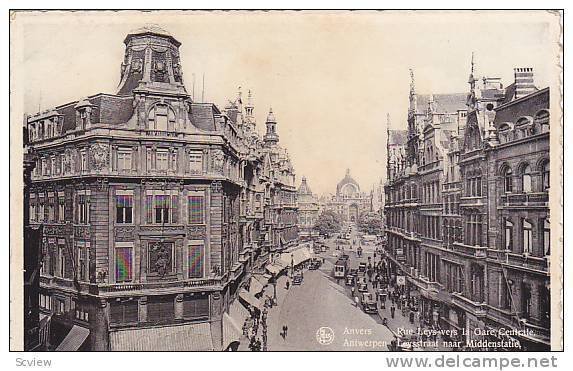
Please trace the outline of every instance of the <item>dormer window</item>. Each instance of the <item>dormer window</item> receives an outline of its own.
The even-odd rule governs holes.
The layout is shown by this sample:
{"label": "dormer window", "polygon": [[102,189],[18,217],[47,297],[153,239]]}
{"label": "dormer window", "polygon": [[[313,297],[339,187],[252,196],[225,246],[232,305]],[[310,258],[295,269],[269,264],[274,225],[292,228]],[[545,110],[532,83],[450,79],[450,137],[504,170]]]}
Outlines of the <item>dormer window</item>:
{"label": "dormer window", "polygon": [[541,133],[549,132],[549,112],[546,110],[540,110],[535,116],[535,125],[537,128],[538,126]]}
{"label": "dormer window", "polygon": [[88,116],[86,111],[85,109],[81,111],[80,112],[80,130],[84,130],[87,128],[88,122]]}
{"label": "dormer window", "polygon": [[175,113],[168,105],[162,104],[157,104],[150,110],[148,118],[148,129],[152,130],[165,131],[173,131],[175,127],[176,118]]}

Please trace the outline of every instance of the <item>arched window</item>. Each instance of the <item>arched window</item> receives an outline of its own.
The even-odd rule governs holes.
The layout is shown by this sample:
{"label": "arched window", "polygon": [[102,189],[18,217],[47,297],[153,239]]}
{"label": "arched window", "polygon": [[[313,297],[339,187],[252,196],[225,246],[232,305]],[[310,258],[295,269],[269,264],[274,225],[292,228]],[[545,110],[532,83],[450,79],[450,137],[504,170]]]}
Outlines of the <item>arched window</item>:
{"label": "arched window", "polygon": [[535,116],[535,125],[538,126],[541,133],[548,132],[549,130],[549,112],[546,110],[540,110]]}
{"label": "arched window", "polygon": [[525,164],[522,168],[521,173],[521,182],[522,192],[527,193],[533,192],[532,191],[532,182],[531,167],[529,164]]}
{"label": "arched window", "polygon": [[550,166],[549,161],[545,161],[542,165],[541,167],[542,183],[541,181],[542,186],[541,190],[545,192],[549,190],[550,186]]}
{"label": "arched window", "polygon": [[507,123],[503,123],[499,126],[498,133],[498,137],[501,143],[506,143],[512,140],[512,126],[514,125]]}
{"label": "arched window", "polygon": [[512,171],[510,167],[505,167],[502,172],[503,180],[503,189],[505,193],[511,193],[513,190],[513,175]]}
{"label": "arched window", "polygon": [[531,254],[533,245],[532,242],[532,225],[528,220],[524,219],[522,221],[523,247],[523,253]]}
{"label": "arched window", "polygon": [[165,131],[173,131],[175,128],[175,112],[168,106],[164,104],[157,104],[149,111],[148,122],[148,129],[152,130]]}

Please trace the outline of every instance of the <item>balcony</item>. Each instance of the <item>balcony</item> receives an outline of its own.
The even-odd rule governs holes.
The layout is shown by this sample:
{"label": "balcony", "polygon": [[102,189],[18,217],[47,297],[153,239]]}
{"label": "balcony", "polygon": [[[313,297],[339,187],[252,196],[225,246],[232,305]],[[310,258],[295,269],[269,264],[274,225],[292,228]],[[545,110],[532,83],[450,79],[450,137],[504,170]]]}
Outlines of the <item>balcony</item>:
{"label": "balcony", "polygon": [[549,198],[549,194],[546,192],[539,192],[537,193],[529,193],[507,194],[501,196],[501,206],[505,208],[536,207],[548,207]]}
{"label": "balcony", "polygon": [[485,196],[466,196],[460,198],[460,207],[480,207],[485,205],[484,200]]}
{"label": "balcony", "polygon": [[179,133],[172,131],[152,130],[145,130],[145,134],[148,136],[161,137],[177,137],[181,134],[182,137],[184,133]]}
{"label": "balcony", "polygon": [[478,302],[467,298],[459,293],[452,293],[451,295],[453,304],[456,305],[465,311],[473,314],[478,317],[483,317],[487,314],[486,304],[482,302]]}
{"label": "balcony", "polygon": [[453,251],[464,255],[473,257],[481,259],[487,257],[487,247],[482,246],[478,246],[466,245],[462,243],[458,242],[454,242],[453,247]]}
{"label": "balcony", "polygon": [[503,251],[498,251],[498,261],[504,266],[508,268],[518,269],[522,270],[531,271],[535,273],[541,273],[549,276],[549,256],[545,257],[536,257],[526,254],[519,254]]}

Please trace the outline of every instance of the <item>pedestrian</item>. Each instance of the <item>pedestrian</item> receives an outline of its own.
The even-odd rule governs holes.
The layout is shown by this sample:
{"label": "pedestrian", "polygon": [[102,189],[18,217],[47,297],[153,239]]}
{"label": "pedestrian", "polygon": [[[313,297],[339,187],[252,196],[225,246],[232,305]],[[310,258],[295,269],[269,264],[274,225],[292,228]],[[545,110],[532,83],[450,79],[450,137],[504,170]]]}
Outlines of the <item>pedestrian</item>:
{"label": "pedestrian", "polygon": [[395,317],[395,311],[396,309],[393,303],[390,308],[391,314],[391,318],[394,319]]}
{"label": "pedestrian", "polygon": [[288,327],[285,323],[284,328],[284,329],[285,339],[286,339],[288,332]]}
{"label": "pedestrian", "polygon": [[283,340],[285,340],[286,336],[286,325],[283,325],[282,328],[281,335],[280,333],[281,337],[283,337]]}
{"label": "pedestrian", "polygon": [[357,307],[359,306],[359,300],[358,296],[355,296],[354,299],[356,308]]}
{"label": "pedestrian", "polygon": [[288,291],[290,284],[290,283],[288,279],[287,279],[286,284],[286,288]]}

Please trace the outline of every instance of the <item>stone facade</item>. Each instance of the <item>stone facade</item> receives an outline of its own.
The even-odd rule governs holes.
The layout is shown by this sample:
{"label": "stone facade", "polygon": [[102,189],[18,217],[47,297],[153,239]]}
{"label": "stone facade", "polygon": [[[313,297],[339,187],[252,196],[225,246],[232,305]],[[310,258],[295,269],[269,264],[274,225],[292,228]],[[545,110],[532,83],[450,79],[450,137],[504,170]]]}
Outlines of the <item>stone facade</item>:
{"label": "stone facade", "polygon": [[354,180],[350,174],[350,170],[347,168],[345,176],[337,185],[336,191],[336,195],[329,197],[326,201],[324,208],[327,210],[331,210],[339,214],[344,222],[357,223],[362,213],[371,211],[371,196],[361,192],[359,184]]}
{"label": "stone facade", "polygon": [[319,232],[314,230],[315,225],[319,214],[319,207],[318,200],[312,192],[306,178],[304,176],[297,192],[298,208],[298,217],[299,225],[298,223],[299,232],[301,237],[317,237]]}
{"label": "stone facade", "polygon": [[27,117],[26,123],[29,139],[28,150],[33,151],[37,159],[29,191],[31,225],[43,225],[40,307],[43,314],[51,316],[54,327],[52,337],[55,342],[73,325],[90,329],[90,334],[83,347],[92,350],[115,350],[110,333],[137,328],[203,322],[208,323],[213,350],[226,348],[222,318],[252,266],[265,258],[269,251],[291,243],[298,238],[295,175],[288,154],[278,144],[277,125],[272,110],[267,121],[267,134],[262,138],[257,134],[250,92],[248,104],[243,105],[241,94],[223,110],[210,103],[197,103],[186,93],[180,64],[179,41],[159,28],[143,28],[130,33],[125,39],[125,57],[121,67],[121,81],[117,94],[98,94]]}
{"label": "stone facade", "polygon": [[[516,336],[491,338],[485,340],[505,340],[519,346],[521,350],[549,349],[549,216],[548,203],[549,171],[549,90],[520,85],[533,80],[532,69],[516,69],[516,81],[504,89],[499,78],[483,78],[483,85],[477,86],[472,64],[469,94],[437,95],[422,97],[416,94],[412,78],[407,131],[389,132],[385,214],[386,222],[387,250],[397,274],[406,274],[411,290],[420,292],[423,313],[434,325],[458,330],[463,341],[484,340],[482,336],[475,335],[475,329],[515,329]],[[419,101],[427,103],[425,111],[420,110]]]}

